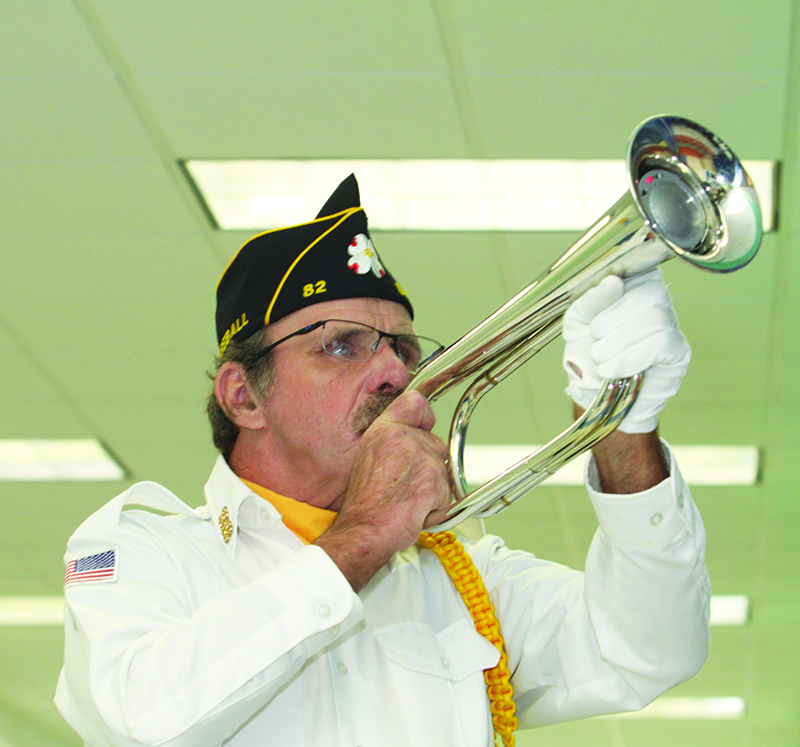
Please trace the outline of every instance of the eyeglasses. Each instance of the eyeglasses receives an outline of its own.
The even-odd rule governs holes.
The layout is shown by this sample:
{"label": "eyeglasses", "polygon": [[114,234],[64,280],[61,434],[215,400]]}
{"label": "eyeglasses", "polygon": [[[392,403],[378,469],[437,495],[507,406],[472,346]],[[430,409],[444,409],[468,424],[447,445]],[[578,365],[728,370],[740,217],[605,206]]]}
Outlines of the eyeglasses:
{"label": "eyeglasses", "polygon": [[385,338],[398,357],[412,373],[444,349],[444,345],[431,338],[410,334],[395,334],[381,331],[369,325],[345,320],[332,319],[316,322],[292,333],[272,343],[260,351],[253,360],[254,364],[278,345],[293,337],[308,334],[322,327],[322,346],[325,352],[337,360],[354,362],[366,360],[379,349],[381,340]]}

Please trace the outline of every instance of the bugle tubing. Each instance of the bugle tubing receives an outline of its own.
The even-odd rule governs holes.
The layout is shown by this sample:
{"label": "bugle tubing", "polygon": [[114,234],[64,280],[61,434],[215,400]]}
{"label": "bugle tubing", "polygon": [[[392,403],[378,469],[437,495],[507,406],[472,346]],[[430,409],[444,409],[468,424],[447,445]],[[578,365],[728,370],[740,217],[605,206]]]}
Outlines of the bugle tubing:
{"label": "bugle tubing", "polygon": [[745,266],[757,253],[763,233],[758,199],[752,181],[733,152],[721,139],[695,122],[680,117],[658,116],[644,121],[631,135],[627,150],[628,191],[561,256],[503,306],[421,368],[408,385],[432,401],[470,378],[475,377],[457,406],[451,425],[449,466],[457,500],[443,522],[429,531],[446,530],[472,516],[485,517],[498,513],[616,428],[633,404],[642,384],[644,373],[613,381],[604,381],[595,400],[576,422],[536,451],[470,493],[464,470],[464,451],[468,426],[474,409],[485,394],[560,335],[564,313],[572,301],[609,274],[629,278],[649,270],[674,256],[707,270],[720,273],[731,272]]}

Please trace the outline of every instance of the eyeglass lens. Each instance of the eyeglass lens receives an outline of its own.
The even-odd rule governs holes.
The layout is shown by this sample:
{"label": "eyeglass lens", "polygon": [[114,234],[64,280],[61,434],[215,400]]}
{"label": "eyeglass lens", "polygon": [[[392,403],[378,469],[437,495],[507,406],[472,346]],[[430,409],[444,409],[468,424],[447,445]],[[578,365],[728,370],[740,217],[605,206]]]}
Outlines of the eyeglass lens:
{"label": "eyeglass lens", "polygon": [[[327,321],[323,326],[323,346],[326,352],[336,358],[343,360],[360,361],[368,359],[379,346],[381,335],[379,331],[369,326],[351,322]],[[441,348],[436,342],[413,335],[399,335],[395,344],[393,337],[386,338],[404,364],[413,372],[428,357]]]}

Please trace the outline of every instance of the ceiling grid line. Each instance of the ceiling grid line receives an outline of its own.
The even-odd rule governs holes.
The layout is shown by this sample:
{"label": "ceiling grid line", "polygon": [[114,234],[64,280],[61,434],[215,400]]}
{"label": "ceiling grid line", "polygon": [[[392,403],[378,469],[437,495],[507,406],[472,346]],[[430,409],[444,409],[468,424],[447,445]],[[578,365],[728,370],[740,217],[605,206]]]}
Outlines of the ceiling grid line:
{"label": "ceiling grid line", "polygon": [[113,72],[124,96],[143,130],[149,139],[180,199],[199,230],[214,260],[224,265],[228,258],[220,255],[214,236],[214,230],[207,215],[187,179],[180,165],[178,156],[143,96],[125,59],[111,38],[89,0],[72,0],[72,3]]}
{"label": "ceiling grid line", "polygon": [[[442,46],[448,64],[450,81],[457,111],[469,153],[472,158],[483,160],[486,154],[478,127],[474,103],[469,85],[465,62],[461,50],[454,21],[448,0],[431,0]],[[508,297],[515,289],[514,276],[504,239],[499,233],[489,233],[489,239],[500,274],[501,286]]]}
{"label": "ceiling grid line", "polygon": [[17,348],[39,372],[52,389],[88,432],[103,443],[107,443],[107,439],[102,430],[79,406],[73,397],[50,370],[25,343],[22,338],[6,320],[0,317],[0,326],[14,343]]}
{"label": "ceiling grid line", "polygon": [[[455,104],[471,157],[479,159],[485,158],[486,154],[477,124],[474,102],[469,85],[467,72],[457,33],[456,26],[448,0],[431,0],[443,49],[448,65]],[[517,285],[504,236],[498,232],[489,233],[489,241],[500,278],[500,284],[506,298],[520,290]],[[557,486],[553,491],[561,526],[570,560],[577,567],[583,567],[583,558],[578,549],[577,539],[570,523],[564,490]],[[531,377],[522,374],[522,385],[526,394],[525,403],[531,423],[540,432],[548,432],[547,424],[542,422],[535,405],[536,400]]]}
{"label": "ceiling grid line", "polygon": [[463,129],[465,138],[471,157],[483,160],[486,156],[478,128],[473,100],[470,90],[464,61],[448,0],[431,0],[440,38],[450,73],[450,80],[459,118]]}

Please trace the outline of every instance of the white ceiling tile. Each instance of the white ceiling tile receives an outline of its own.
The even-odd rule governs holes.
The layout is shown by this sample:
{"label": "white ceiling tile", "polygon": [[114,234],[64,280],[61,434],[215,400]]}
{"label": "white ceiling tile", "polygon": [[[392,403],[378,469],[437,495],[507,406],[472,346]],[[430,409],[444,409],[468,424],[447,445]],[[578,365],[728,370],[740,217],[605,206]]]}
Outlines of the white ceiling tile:
{"label": "white ceiling tile", "polygon": [[[162,231],[193,231],[199,226],[193,215],[200,209],[185,204],[169,175],[159,164],[131,161],[114,162],[110,161],[93,162],[86,159],[77,159],[71,162],[50,163],[45,160],[27,160],[21,163],[5,163],[0,171],[0,184],[4,197],[4,214],[13,217],[5,226],[5,235],[13,238],[16,252],[22,250],[30,255],[34,248],[23,248],[39,232],[90,233],[99,230],[117,232],[115,241],[107,247],[110,252],[124,251],[126,233],[137,230]],[[57,250],[54,244],[49,250]]]}
{"label": "white ceiling tile", "polygon": [[720,397],[708,398],[702,405],[692,398],[685,399],[680,391],[662,412],[660,419],[660,431],[662,436],[671,442],[709,444],[715,443],[728,444],[754,444],[764,447],[767,439],[766,420],[762,404],[751,400],[744,403],[738,402],[733,406],[729,399]]}
{"label": "white ceiling tile", "polygon": [[0,4],[0,14],[2,18],[2,41],[0,45],[0,78],[27,77],[37,75],[55,76],[61,78],[90,75],[113,75],[78,12],[73,4],[49,0],[27,0],[20,2],[13,0],[3,0]]}
{"label": "white ceiling tile", "polygon": [[[48,376],[41,364],[6,333],[7,321],[0,322],[0,348],[3,364],[0,368],[0,438],[40,438],[89,437],[93,435],[77,410],[75,403],[68,400],[56,382]],[[20,337],[26,345],[30,342],[31,330],[19,330]]]}
{"label": "white ceiling tile", "polygon": [[[196,233],[145,233],[121,230],[55,234],[36,233],[15,241],[16,258],[0,277],[0,312],[56,373],[58,365],[57,355],[97,356],[130,350],[153,355],[164,349],[214,351],[214,322],[215,286],[222,267]],[[89,223],[91,215],[80,212]]]}
{"label": "white ceiling tile", "polygon": [[305,76],[299,79],[288,76],[263,78],[241,74],[180,79],[156,75],[139,78],[140,88],[177,154],[183,158],[235,157],[240,158],[275,157],[394,158],[465,157],[466,149],[447,77],[440,73],[428,76],[405,75],[393,76],[340,76],[331,80],[323,75]]}
{"label": "white ceiling tile", "polygon": [[[470,75],[469,82],[475,102],[475,116],[487,158],[621,158],[625,156],[628,136],[642,120],[658,114],[683,116],[696,121],[717,134],[743,159],[778,159],[783,154],[786,77],[783,73],[739,74],[698,72],[687,82],[671,73],[649,76],[633,73],[611,75],[592,71],[572,74],[545,73],[533,76]],[[769,118],[744,116],[744,112],[770,111]],[[736,102],[730,106],[720,106],[720,101]]]}
{"label": "white ceiling tile", "polygon": [[432,7],[427,0],[410,0],[390,6],[378,3],[322,3],[305,0],[289,3],[265,3],[260,0],[239,0],[234,8],[223,2],[160,2],[156,0],[140,0],[134,4],[120,1],[95,3],[96,11],[113,41],[137,76],[152,72],[196,75],[205,73],[236,72],[256,77],[284,73],[297,77],[309,72],[326,74],[330,84],[340,75],[446,72],[446,63],[439,44]]}
{"label": "white ceiling tile", "polygon": [[598,71],[604,74],[631,71],[641,75],[640,95],[645,98],[653,92],[646,79],[652,72],[667,71],[686,86],[697,85],[693,75],[698,71],[725,72],[784,71],[788,68],[792,11],[792,0],[773,0],[759,4],[757,12],[750,3],[729,3],[723,7],[715,0],[674,0],[667,6],[635,0],[618,0],[612,5],[587,3],[580,0],[563,0],[558,3],[453,3],[452,12],[467,70],[471,73],[524,74],[559,71]]}
{"label": "white ceiling tile", "polygon": [[[86,408],[90,416],[99,423],[105,435],[105,442],[112,452],[128,469],[134,480],[154,480],[162,483],[190,505],[203,504],[203,486],[207,480],[217,455],[212,443],[209,424],[204,411],[206,382],[203,369],[193,368],[183,372],[179,379],[172,371],[156,392],[145,398],[139,396],[132,398],[122,396],[95,398],[88,402]],[[109,489],[107,501],[112,498],[117,490]]]}
{"label": "white ceiling tile", "polygon": [[141,127],[133,110],[125,98],[117,80],[111,76],[74,77],[65,79],[50,77],[5,77],[0,74],[0,97],[5,103],[4,115],[0,120],[0,159],[13,162],[74,163],[79,158],[91,163],[110,158],[119,161],[156,161],[152,144]]}

